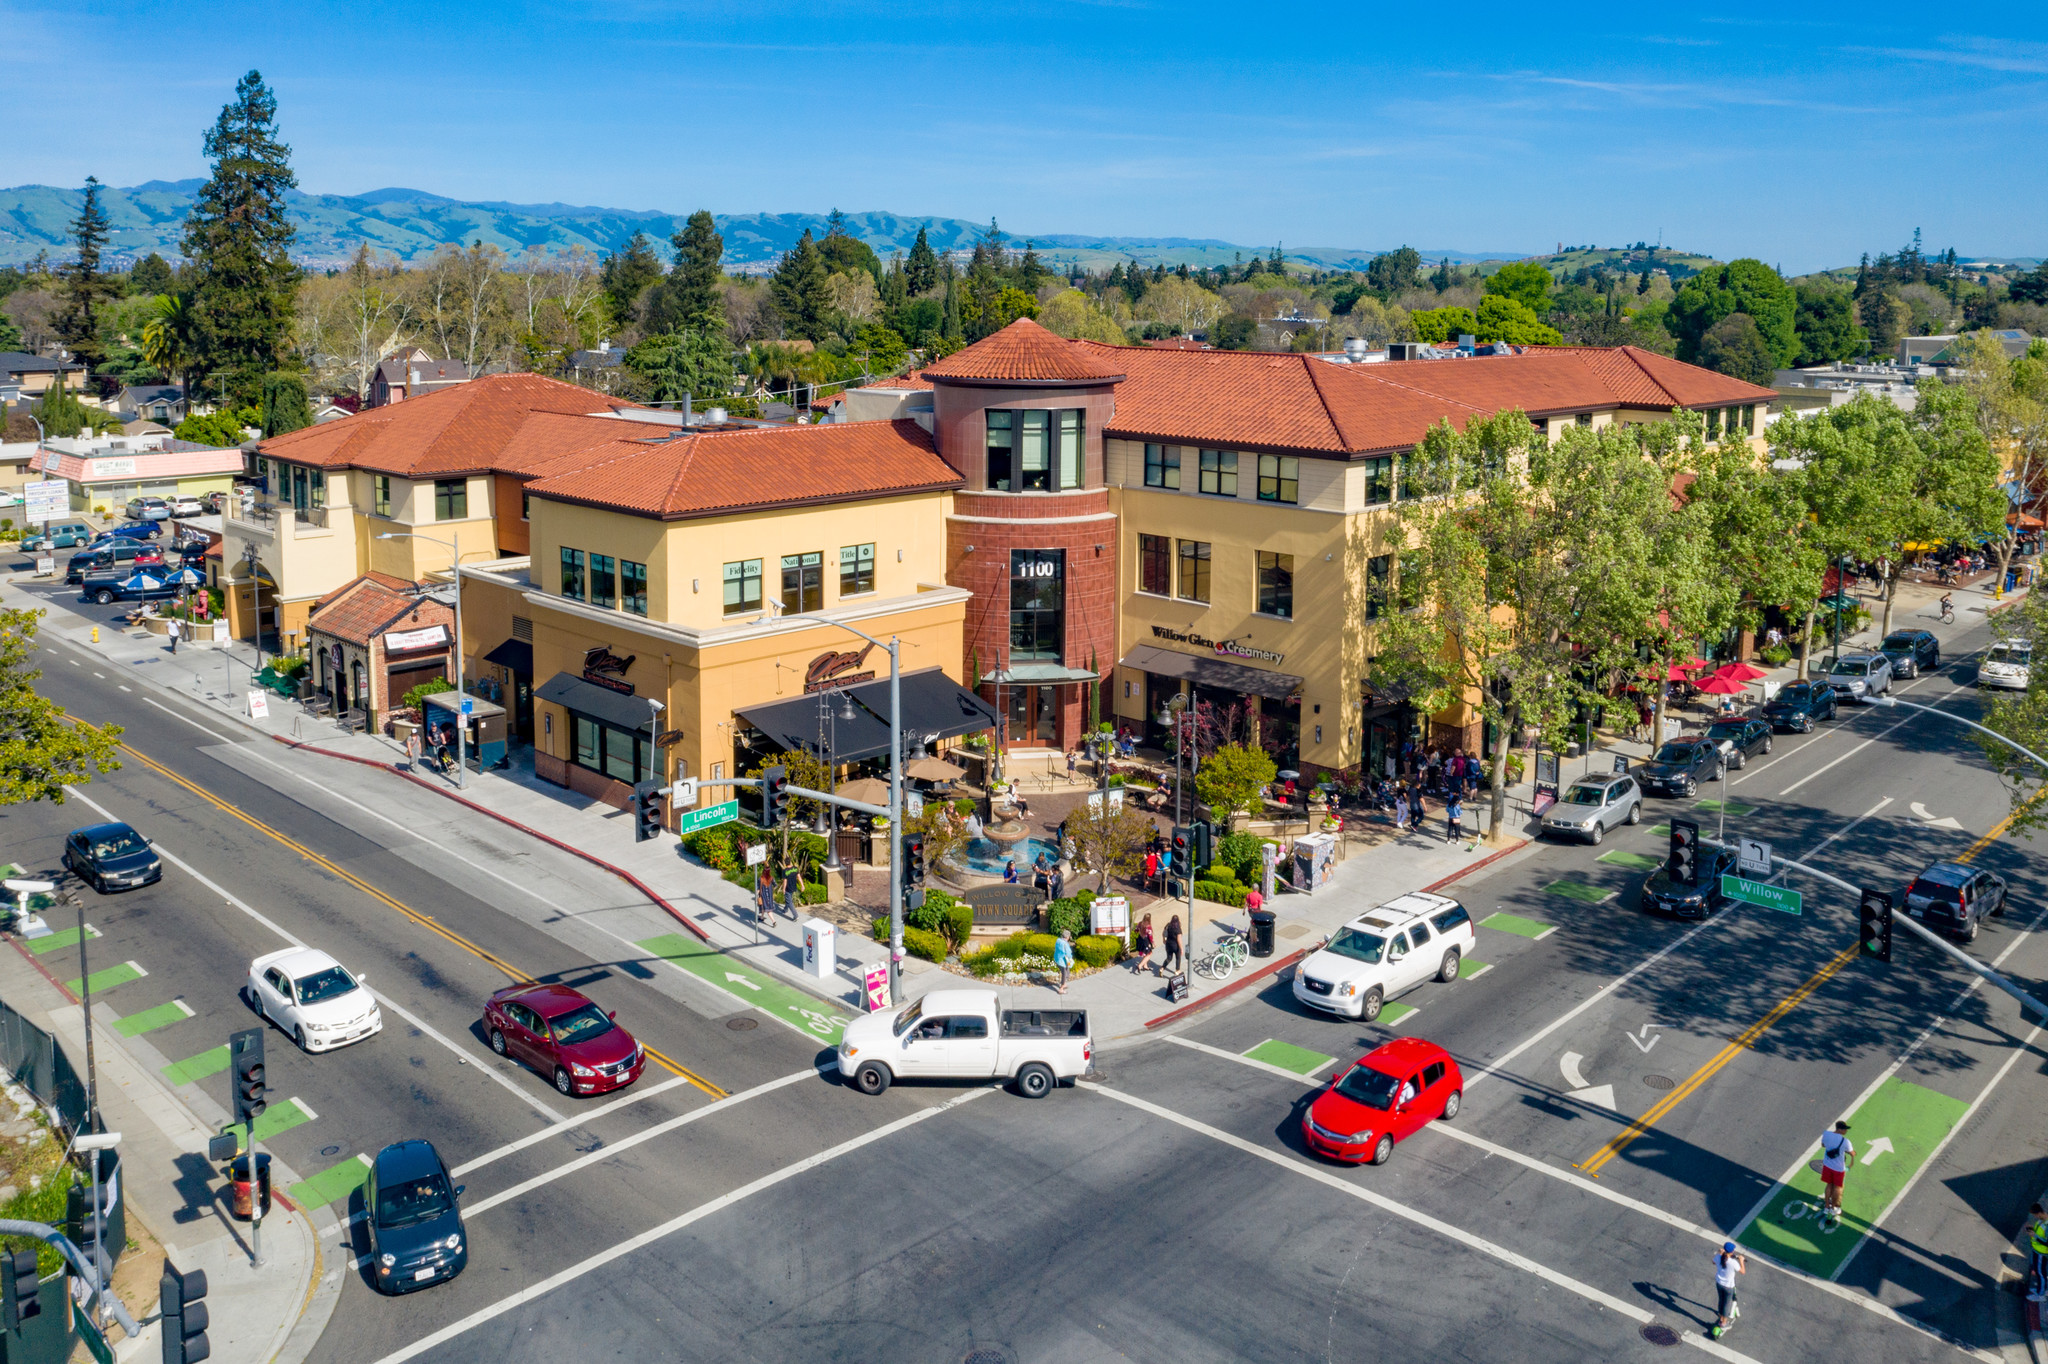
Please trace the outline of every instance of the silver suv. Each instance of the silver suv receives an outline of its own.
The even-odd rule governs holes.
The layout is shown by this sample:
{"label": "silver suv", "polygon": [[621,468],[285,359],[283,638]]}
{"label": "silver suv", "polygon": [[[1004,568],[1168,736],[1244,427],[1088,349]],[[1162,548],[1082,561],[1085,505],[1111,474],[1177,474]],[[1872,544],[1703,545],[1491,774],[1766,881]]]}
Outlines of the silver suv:
{"label": "silver suv", "polygon": [[1844,699],[1866,701],[1890,691],[1893,675],[1890,661],[1883,653],[1845,655],[1835,661],[1825,680]]}
{"label": "silver suv", "polygon": [[1627,774],[1592,774],[1573,782],[1558,801],[1546,810],[1542,818],[1541,833],[1551,836],[1581,838],[1593,844],[1600,844],[1606,831],[1619,825],[1640,823],[1642,809],[1642,792],[1634,778]]}

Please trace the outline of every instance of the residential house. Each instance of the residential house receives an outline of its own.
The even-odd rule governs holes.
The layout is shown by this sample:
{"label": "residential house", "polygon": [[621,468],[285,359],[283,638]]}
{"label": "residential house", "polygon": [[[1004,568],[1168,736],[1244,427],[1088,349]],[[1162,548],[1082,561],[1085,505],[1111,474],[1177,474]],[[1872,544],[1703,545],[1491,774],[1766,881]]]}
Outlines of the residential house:
{"label": "residential house", "polygon": [[123,422],[149,421],[174,428],[187,415],[188,407],[182,387],[175,384],[125,386],[117,395],[115,409]]}
{"label": "residential house", "polygon": [[387,356],[380,362],[372,375],[366,407],[379,408],[469,382],[473,377],[464,361],[452,359],[436,360],[420,347],[409,346]]}
{"label": "residential house", "polygon": [[0,352],[0,388],[14,389],[15,393],[8,401],[38,400],[56,384],[60,374],[65,388],[75,392],[83,392],[86,384],[86,365],[63,356],[55,358],[16,352]]}

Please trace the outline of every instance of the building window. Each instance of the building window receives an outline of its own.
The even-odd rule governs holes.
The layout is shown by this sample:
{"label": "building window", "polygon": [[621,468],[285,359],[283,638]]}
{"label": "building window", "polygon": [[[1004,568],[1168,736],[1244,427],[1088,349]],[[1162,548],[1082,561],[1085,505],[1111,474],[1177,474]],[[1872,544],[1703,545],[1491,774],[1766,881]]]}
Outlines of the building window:
{"label": "building window", "polygon": [[1292,598],[1293,560],[1291,555],[1263,552],[1259,552],[1257,558],[1257,611],[1262,614],[1288,618],[1292,617]]}
{"label": "building window", "polygon": [[315,509],[324,508],[326,504],[325,487],[325,470],[315,469],[309,472],[310,506]]}
{"label": "building window", "polygon": [[1394,459],[1390,455],[1363,461],[1365,477],[1365,501],[1367,505],[1389,504],[1393,500],[1394,488]]}
{"label": "building window", "polygon": [[437,480],[435,484],[435,520],[440,521],[467,519],[467,485],[465,479],[450,480]]}
{"label": "building window", "polygon": [[572,762],[576,765],[625,783],[633,783],[654,774],[654,751],[650,736],[644,732],[630,732],[588,717],[571,713],[574,737]]}
{"label": "building window", "polygon": [[589,600],[592,605],[608,609],[616,605],[616,579],[614,558],[593,553],[589,557]]}
{"label": "building window", "polygon": [[1298,458],[1269,455],[1259,455],[1258,499],[1262,501],[1294,504],[1298,504]]}
{"label": "building window", "polygon": [[1589,412],[1581,412],[1575,415],[1575,420],[1577,426],[1584,427],[1591,427],[1593,424],[1593,413]]}
{"label": "building window", "polygon": [[1026,550],[1011,550],[1010,659],[1032,659],[1059,660],[1063,658],[1064,550],[1048,549]]}
{"label": "building window", "polygon": [[1072,490],[1082,488],[1085,480],[1084,439],[1084,414],[1082,409],[1062,409],[1055,412],[1056,426],[1058,487],[1062,490]]}
{"label": "building window", "polygon": [[1742,405],[1741,412],[1741,430],[1745,436],[1755,435],[1755,413],[1756,409],[1754,404]]}
{"label": "building window", "polygon": [[990,410],[985,412],[987,455],[987,485],[991,490],[1007,492],[1012,490],[1014,454],[1014,432],[1013,415],[1010,411]]}
{"label": "building window", "polygon": [[391,481],[389,476],[373,476],[373,507],[376,515],[387,517],[391,516]]}
{"label": "building window", "polygon": [[810,552],[797,555],[782,556],[782,605],[785,613],[810,612],[822,609],[822,552]]}
{"label": "building window", "polygon": [[648,615],[647,598],[647,574],[645,564],[621,559],[619,563],[620,573],[620,607],[627,612],[644,617]]}
{"label": "building window", "polygon": [[1139,539],[1139,591],[1162,596],[1170,596],[1172,589],[1172,545],[1169,537],[1140,534]]}
{"label": "building window", "polygon": [[1179,447],[1147,443],[1145,449],[1144,485],[1148,487],[1176,490],[1180,488],[1181,451]]}
{"label": "building window", "polygon": [[1200,457],[1199,491],[1205,494],[1233,497],[1237,496],[1237,453],[1229,451],[1201,450]]}
{"label": "building window", "polygon": [[1050,413],[1044,410],[1027,410],[1015,412],[1017,444],[1017,486],[1019,491],[1050,491],[1052,473],[1049,444]]}
{"label": "building window", "polygon": [[578,765],[594,770],[602,770],[603,727],[596,721],[582,716],[573,716],[573,723],[575,735],[574,762]]}
{"label": "building window", "polygon": [[531,494],[522,487],[521,494],[521,521],[530,521],[530,514]]}
{"label": "building window", "polygon": [[563,547],[560,551],[561,579],[560,595],[579,600],[585,599],[584,554],[580,550]]}
{"label": "building window", "polygon": [[841,597],[870,593],[875,590],[875,545],[868,544],[841,547],[840,553],[840,593]]}
{"label": "building window", "polygon": [[[1418,488],[1412,485],[1403,475],[1399,462],[1397,464],[1394,481],[1395,500],[1413,500],[1420,495]],[[1402,462],[1413,457],[1414,452],[1412,451],[1402,457]]]}
{"label": "building window", "polygon": [[987,487],[995,491],[1047,491],[1080,488],[1085,482],[1085,419],[1083,409],[1038,409],[990,410],[984,412],[987,454]]}
{"label": "building window", "polygon": [[763,559],[747,560],[723,564],[723,589],[724,615],[761,611],[763,603]]}
{"label": "building window", "polygon": [[1392,555],[1382,555],[1369,558],[1367,564],[1365,619],[1370,620],[1382,618],[1387,612],[1392,564]]}
{"label": "building window", "polygon": [[1178,544],[1178,570],[1177,595],[1180,599],[1206,603],[1210,601],[1210,569],[1211,543],[1182,540]]}

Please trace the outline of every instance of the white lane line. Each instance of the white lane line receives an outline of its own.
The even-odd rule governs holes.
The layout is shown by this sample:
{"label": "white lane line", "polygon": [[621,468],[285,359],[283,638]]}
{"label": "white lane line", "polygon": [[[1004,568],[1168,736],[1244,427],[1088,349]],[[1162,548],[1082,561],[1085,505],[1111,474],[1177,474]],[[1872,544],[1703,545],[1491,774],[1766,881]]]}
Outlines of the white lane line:
{"label": "white lane line", "polygon": [[[153,847],[163,858],[271,931],[287,945],[302,948],[306,946],[304,942],[202,873],[159,843]],[[474,1069],[498,1083],[519,1098],[522,1103],[544,1114],[552,1121],[560,1122],[562,1117],[532,1098],[511,1079],[487,1064],[476,1064]],[[453,1052],[466,1065],[471,1060],[463,1050],[387,997],[378,995],[373,991],[373,996]],[[67,792],[110,820],[118,818],[112,812],[76,786],[66,787]]]}
{"label": "white lane line", "polygon": [[132,692],[133,689],[125,684],[117,684],[120,690],[127,692]]}
{"label": "white lane line", "polygon": [[105,674],[95,670],[93,676],[105,679]]}
{"label": "white lane line", "polygon": [[171,717],[202,731],[218,741],[229,743],[240,743],[241,740],[220,733],[164,705],[149,697],[143,697],[144,702],[158,709]]}
{"label": "white lane line", "polygon": [[653,1139],[766,1094],[828,1073],[828,1068],[805,1069],[716,1101],[708,1105],[644,1129],[483,1199],[465,1204],[464,1216],[471,1217]]}
{"label": "white lane line", "polygon": [[[1851,732],[1839,725],[1834,728],[1818,734],[1809,742],[1754,767],[1744,771],[1742,775],[1732,779],[1729,784],[1740,784],[1752,776],[1757,775],[1777,763],[1803,754],[1827,738],[1839,734]],[[1928,673],[1896,690],[1900,692],[1910,691],[1916,688],[1923,682],[1934,680],[1941,675],[1937,673]],[[1951,688],[1951,695],[1960,694],[1961,688]],[[1958,661],[1967,658],[1970,654],[1956,656]],[[1870,713],[1859,708],[1856,714]],[[1856,717],[1852,713],[1851,720]]]}
{"label": "white lane line", "polygon": [[1822,775],[1831,769],[1873,745],[1884,733],[1866,740],[1777,793],[1779,798],[1789,795],[1800,787]]}
{"label": "white lane line", "polygon": [[382,1358],[375,1364],[402,1364],[518,1307],[535,1300],[698,1221],[740,1203],[751,1196],[992,1092],[986,1088],[973,1090],[942,1105],[916,1112],[754,1181],[609,1248],[424,1337]]}
{"label": "white lane line", "polygon": [[[1653,1313],[1486,1239],[1289,1155],[1262,1148],[1257,1144],[1145,1100],[1086,1081],[1077,1081],[1077,1086],[1152,1115],[1366,1203],[1386,1213],[1449,1239],[1615,1312],[1641,1325],[1655,1320]],[[1680,1338],[1702,1345],[1711,1344],[1692,1332],[1683,1332]],[[1748,1357],[1728,1351],[1725,1356],[1747,1361]]]}
{"label": "white lane line", "polygon": [[452,1176],[460,1177],[483,1166],[570,1129],[582,1126],[606,1114],[691,1082],[688,1077],[675,1076],[667,1081],[642,1088],[636,1087],[634,1092],[497,1148],[453,1168],[450,1172]]}
{"label": "white lane line", "polygon": [[1313,1075],[1305,1076],[1268,1063],[1176,1035],[1169,1035],[1164,1039],[1170,1043],[1230,1061],[1286,1079],[1305,1084],[1319,1084],[1320,1080]]}

